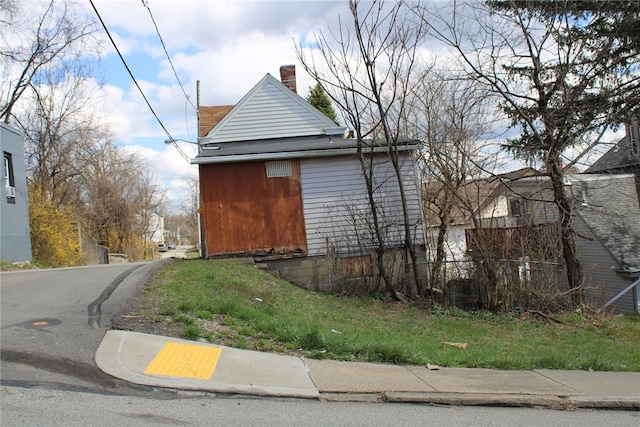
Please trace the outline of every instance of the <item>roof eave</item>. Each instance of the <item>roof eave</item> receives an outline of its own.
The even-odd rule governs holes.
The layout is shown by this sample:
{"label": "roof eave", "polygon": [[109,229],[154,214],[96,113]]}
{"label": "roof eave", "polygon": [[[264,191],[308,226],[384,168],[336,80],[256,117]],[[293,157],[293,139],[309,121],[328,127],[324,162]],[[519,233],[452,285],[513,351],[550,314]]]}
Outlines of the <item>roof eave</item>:
{"label": "roof eave", "polygon": [[635,267],[625,268],[619,269],[615,269],[615,272],[619,275],[626,278],[632,279],[636,278],[640,278],[640,266]]}
{"label": "roof eave", "polygon": [[[278,160],[308,158],[330,157],[359,154],[356,146],[352,148],[329,149],[323,150],[308,150],[281,152],[271,152],[246,154],[198,157],[191,159],[190,164],[215,164],[236,162],[264,160]],[[378,154],[388,152],[388,147],[376,147],[367,150],[365,154]],[[408,145],[396,148],[401,152],[415,150],[417,146]]]}

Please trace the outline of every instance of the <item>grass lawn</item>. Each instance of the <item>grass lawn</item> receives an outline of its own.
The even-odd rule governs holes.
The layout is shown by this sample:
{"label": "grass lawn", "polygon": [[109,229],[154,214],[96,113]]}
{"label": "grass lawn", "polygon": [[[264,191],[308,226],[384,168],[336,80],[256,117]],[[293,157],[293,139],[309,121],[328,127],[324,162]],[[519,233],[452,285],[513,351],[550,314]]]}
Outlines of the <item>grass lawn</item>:
{"label": "grass lawn", "polygon": [[496,315],[403,304],[379,298],[339,296],[310,292],[278,279],[252,266],[233,261],[198,260],[177,260],[160,271],[148,285],[143,297],[144,307],[137,314],[147,321],[171,325],[178,328],[183,337],[249,349],[303,355],[307,357],[422,365],[429,363],[452,367],[476,367],[510,369],[532,369],[536,368],[632,371],[640,371],[640,316],[636,314],[621,316],[599,316],[571,313],[553,316],[563,323],[557,323],[532,315]]}

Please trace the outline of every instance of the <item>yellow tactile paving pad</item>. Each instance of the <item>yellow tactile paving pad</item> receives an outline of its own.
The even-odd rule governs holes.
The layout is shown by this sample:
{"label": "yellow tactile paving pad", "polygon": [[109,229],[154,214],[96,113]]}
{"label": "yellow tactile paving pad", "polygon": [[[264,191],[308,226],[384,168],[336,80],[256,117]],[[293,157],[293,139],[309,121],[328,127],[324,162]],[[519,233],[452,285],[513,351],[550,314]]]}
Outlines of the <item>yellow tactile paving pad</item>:
{"label": "yellow tactile paving pad", "polygon": [[222,350],[221,348],[210,347],[170,342],[166,342],[162,348],[144,371],[145,374],[170,376],[206,380],[210,379],[214,371]]}

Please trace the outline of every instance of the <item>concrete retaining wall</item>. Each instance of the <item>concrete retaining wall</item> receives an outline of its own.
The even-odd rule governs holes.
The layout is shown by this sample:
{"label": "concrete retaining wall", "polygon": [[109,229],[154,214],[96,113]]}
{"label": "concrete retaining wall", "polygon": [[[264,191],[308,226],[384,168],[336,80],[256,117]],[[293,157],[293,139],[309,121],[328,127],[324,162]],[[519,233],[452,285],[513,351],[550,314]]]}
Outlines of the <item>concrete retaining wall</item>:
{"label": "concrete retaining wall", "polygon": [[[256,259],[256,264],[260,267],[264,268],[274,275],[311,291],[347,293],[351,294],[364,293],[377,293],[385,291],[385,287],[374,260],[376,255],[365,255],[364,256],[336,257],[320,256],[288,259],[263,261]],[[403,250],[397,250],[389,254],[386,260],[390,274],[398,288],[402,291],[405,277],[404,271]],[[420,248],[418,252],[419,266],[419,276],[424,287],[427,282],[427,272],[426,255],[424,249]]]}

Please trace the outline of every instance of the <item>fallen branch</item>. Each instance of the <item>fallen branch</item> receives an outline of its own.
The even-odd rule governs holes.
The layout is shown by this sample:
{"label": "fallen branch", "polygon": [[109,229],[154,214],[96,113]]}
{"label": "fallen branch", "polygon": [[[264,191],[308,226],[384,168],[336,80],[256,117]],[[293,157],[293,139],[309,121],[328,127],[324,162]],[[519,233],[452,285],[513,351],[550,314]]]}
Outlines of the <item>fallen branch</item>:
{"label": "fallen branch", "polygon": [[139,319],[144,317],[144,315],[121,315],[121,318],[126,319]]}
{"label": "fallen branch", "polygon": [[445,345],[446,345],[459,348],[466,349],[468,345],[468,343],[447,342],[442,343]]}
{"label": "fallen branch", "polygon": [[547,315],[542,312],[534,310],[531,310],[527,311],[531,314],[533,314],[544,318],[544,319],[552,321],[558,324],[564,324],[566,323],[562,321],[551,316]]}

